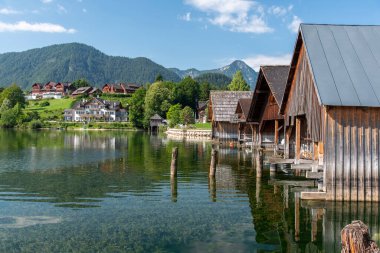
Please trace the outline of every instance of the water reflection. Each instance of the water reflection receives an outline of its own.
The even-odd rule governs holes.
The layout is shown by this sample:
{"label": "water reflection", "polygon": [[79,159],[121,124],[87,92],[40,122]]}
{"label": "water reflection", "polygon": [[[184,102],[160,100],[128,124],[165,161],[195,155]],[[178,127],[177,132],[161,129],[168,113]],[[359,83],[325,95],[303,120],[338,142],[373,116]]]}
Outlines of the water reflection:
{"label": "water reflection", "polygon": [[[0,131],[1,144],[0,151],[0,237],[4,243],[0,244],[0,252],[55,252],[59,251],[92,252],[152,252],[156,251],[179,252],[209,251],[216,252],[340,252],[340,230],[353,220],[360,219],[368,225],[375,241],[380,241],[378,203],[316,202],[299,200],[300,192],[306,187],[313,187],[313,182],[308,186],[297,186],[294,176],[277,174],[271,176],[268,167],[261,162],[267,157],[257,157],[257,154],[224,147],[220,147],[216,174],[214,178],[208,176],[212,143],[175,141],[157,136],[150,136],[144,133],[120,132],[57,132],[51,131],[29,132]],[[178,147],[178,177],[170,177],[170,160],[172,147]]]}
{"label": "water reflection", "polygon": [[31,226],[47,224],[56,224],[62,222],[62,219],[58,217],[40,216],[1,216],[0,219],[0,229],[3,228],[23,228]]}

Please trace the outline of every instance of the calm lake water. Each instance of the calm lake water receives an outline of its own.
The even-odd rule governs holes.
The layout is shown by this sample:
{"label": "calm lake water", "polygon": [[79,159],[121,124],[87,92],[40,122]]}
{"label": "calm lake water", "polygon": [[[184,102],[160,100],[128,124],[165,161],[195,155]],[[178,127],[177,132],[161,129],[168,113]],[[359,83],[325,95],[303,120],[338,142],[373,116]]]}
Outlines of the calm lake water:
{"label": "calm lake water", "polygon": [[[30,131],[9,131],[1,130],[0,138],[0,252],[235,252],[340,252],[340,230],[353,219],[360,219],[370,226],[373,238],[379,242],[379,207],[377,203],[328,203],[299,201],[299,188],[273,184],[266,168],[261,179],[257,179],[252,154],[228,148],[219,151],[219,163],[215,180],[208,180],[208,171],[210,160],[211,142],[190,142],[168,140],[164,137],[150,136],[146,133],[109,131],[100,132]],[[169,173],[172,147],[179,147],[178,180],[171,180]],[[274,178],[278,180],[295,180],[294,176],[281,175]]]}

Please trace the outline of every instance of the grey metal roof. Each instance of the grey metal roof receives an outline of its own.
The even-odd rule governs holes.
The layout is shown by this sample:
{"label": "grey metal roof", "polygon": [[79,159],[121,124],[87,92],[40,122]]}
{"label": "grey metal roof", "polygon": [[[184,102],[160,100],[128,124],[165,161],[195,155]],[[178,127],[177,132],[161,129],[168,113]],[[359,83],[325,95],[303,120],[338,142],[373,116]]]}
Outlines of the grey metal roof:
{"label": "grey metal roof", "polygon": [[321,104],[325,105],[340,106],[365,106],[380,107],[380,26],[354,25],[327,25],[301,24],[300,30],[309,60],[314,78],[318,96]]}
{"label": "grey metal roof", "polygon": [[226,122],[230,122],[232,118],[235,114],[236,109],[239,99],[246,98],[252,99],[253,91],[211,91],[210,94],[213,116],[213,120],[222,122],[222,121]]}

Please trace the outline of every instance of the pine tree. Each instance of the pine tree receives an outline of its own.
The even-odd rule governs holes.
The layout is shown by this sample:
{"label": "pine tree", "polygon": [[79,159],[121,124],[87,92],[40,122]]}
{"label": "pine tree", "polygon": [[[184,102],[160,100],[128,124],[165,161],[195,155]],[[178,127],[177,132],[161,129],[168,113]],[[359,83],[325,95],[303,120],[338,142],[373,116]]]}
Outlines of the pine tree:
{"label": "pine tree", "polygon": [[228,86],[228,89],[231,91],[249,91],[250,89],[249,85],[247,83],[244,79],[241,71],[239,69],[234,75],[232,81]]}

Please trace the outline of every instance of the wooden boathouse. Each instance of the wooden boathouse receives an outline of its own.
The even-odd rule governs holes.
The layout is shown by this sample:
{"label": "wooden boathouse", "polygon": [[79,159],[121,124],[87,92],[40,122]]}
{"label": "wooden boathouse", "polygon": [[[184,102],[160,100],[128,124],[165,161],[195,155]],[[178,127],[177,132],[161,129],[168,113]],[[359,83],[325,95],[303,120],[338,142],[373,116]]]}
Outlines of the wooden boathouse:
{"label": "wooden boathouse", "polygon": [[[286,127],[286,154],[298,160],[304,158],[320,161],[324,170],[324,188],[327,200],[379,201],[379,191],[380,121],[380,26],[325,25],[301,24],[298,35],[280,111],[284,115]],[[289,149],[289,145],[294,145],[294,152]]]}
{"label": "wooden boathouse", "polygon": [[278,146],[284,138],[284,133],[283,129],[284,125],[284,120],[283,116],[279,114],[279,111],[285,88],[290,66],[261,66],[260,69],[247,120],[254,127],[254,139],[258,141],[257,145],[268,148],[277,148]]}
{"label": "wooden boathouse", "polygon": [[253,91],[210,91],[209,111],[208,109],[209,119],[212,123],[212,138],[217,139],[221,141],[238,141],[238,123],[237,116],[235,113],[236,109],[239,99],[252,99]]}
{"label": "wooden boathouse", "polygon": [[238,125],[238,140],[240,144],[252,144],[253,142],[253,124],[248,123],[247,120],[248,114],[251,106],[252,100],[252,98],[240,98],[238,102],[235,113],[237,118]]}

